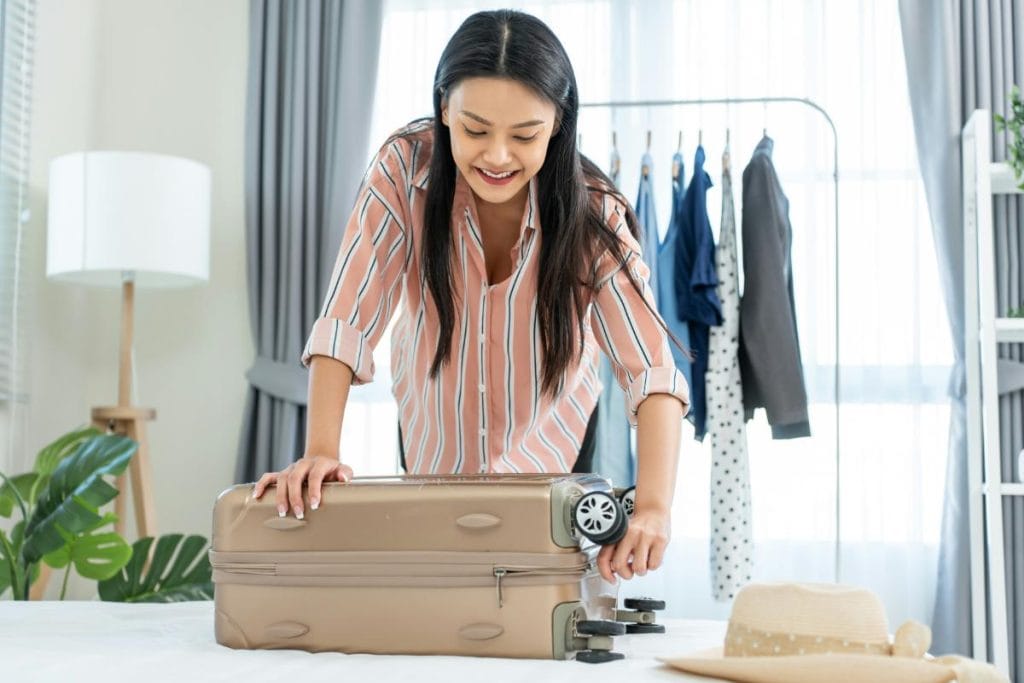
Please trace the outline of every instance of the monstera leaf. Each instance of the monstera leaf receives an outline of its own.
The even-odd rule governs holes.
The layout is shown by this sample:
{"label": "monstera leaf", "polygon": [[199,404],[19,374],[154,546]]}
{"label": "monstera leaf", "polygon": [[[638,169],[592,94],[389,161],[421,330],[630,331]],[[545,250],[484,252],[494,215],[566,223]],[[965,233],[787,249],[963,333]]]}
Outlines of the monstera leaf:
{"label": "monstera leaf", "polygon": [[134,542],[131,558],[127,565],[111,578],[100,582],[98,586],[101,599],[105,601],[130,602],[173,602],[207,600],[213,599],[212,571],[205,548],[207,541],[204,537],[197,535],[168,534],[159,538],[148,570],[144,572],[144,565],[154,539],[150,536]]}
{"label": "monstera leaf", "polygon": [[73,563],[77,572],[83,577],[99,581],[107,579],[114,575],[127,564],[132,554],[132,549],[122,536],[114,532],[93,533],[97,528],[117,522],[116,514],[108,513],[90,528],[77,535],[62,533],[66,541],[65,545],[59,549],[44,556],[42,560],[52,567],[58,569],[65,568],[68,564]]}
{"label": "monstera leaf", "polygon": [[100,431],[93,427],[88,427],[74,431],[62,436],[55,441],[45,447],[37,454],[34,471],[44,476],[52,475],[60,463],[75,452],[83,442],[93,437],[102,435]]}
{"label": "monstera leaf", "polygon": [[120,475],[137,449],[137,443],[123,436],[111,435],[97,435],[80,442],[73,454],[59,461],[40,496],[26,527],[21,555],[26,564],[35,564],[45,555],[61,548],[66,544],[68,535],[75,535],[95,527],[102,518],[98,512],[99,508],[114,498],[119,491],[103,479],[103,475]]}
{"label": "monstera leaf", "polygon": [[[61,437],[41,450],[37,455],[33,472],[15,476],[0,485],[0,516],[10,518],[18,501],[18,494],[29,509],[36,504],[40,492],[47,484],[50,477],[62,461],[74,453],[84,440],[101,435],[97,429],[90,427],[75,431]],[[17,489],[17,494],[11,489]]]}

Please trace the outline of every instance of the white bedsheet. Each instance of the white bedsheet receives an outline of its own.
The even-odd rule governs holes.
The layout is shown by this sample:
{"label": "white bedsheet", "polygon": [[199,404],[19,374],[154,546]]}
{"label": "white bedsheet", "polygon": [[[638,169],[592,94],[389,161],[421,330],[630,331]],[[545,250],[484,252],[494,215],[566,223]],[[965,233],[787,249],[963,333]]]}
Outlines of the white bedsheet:
{"label": "white bedsheet", "polygon": [[688,676],[656,661],[656,656],[675,656],[722,644],[724,622],[665,620],[667,634],[617,636],[615,650],[627,655],[625,660],[597,665],[577,662],[456,657],[384,656],[325,653],[312,654],[297,650],[239,651],[218,645],[213,636],[213,602],[162,604],[124,604],[95,601],[63,601],[13,602],[0,602],[0,681],[37,681],[65,683],[127,681],[154,683],[166,681],[273,681],[281,683],[341,682],[378,683],[431,681],[493,683],[541,683],[545,681],[592,683],[644,680],[709,683],[712,679]]}

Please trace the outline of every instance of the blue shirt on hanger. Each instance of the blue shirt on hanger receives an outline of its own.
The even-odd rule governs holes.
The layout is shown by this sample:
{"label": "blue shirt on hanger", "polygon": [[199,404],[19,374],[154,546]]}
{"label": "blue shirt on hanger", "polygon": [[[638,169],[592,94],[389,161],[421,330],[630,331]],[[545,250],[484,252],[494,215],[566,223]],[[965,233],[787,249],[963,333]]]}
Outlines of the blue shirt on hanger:
{"label": "blue shirt on hanger", "polygon": [[691,403],[696,439],[702,441],[705,434],[706,406],[705,376],[708,366],[709,326],[722,324],[721,305],[716,292],[718,283],[715,264],[715,247],[707,210],[706,192],[712,185],[711,177],[704,171],[705,152],[702,146],[698,146],[695,156],[693,176],[681,203],[677,220],[681,230],[676,245],[675,291],[679,307],[679,319],[687,323],[694,355],[692,367]]}
{"label": "blue shirt on hanger", "polygon": [[[657,287],[652,284],[657,282],[658,253],[660,237],[658,231],[653,192],[652,178],[653,174],[653,159],[649,153],[645,153],[642,158],[642,164],[636,207],[636,213],[641,231],[641,240],[642,258],[650,270],[649,281],[652,285],[653,292],[656,303],[658,299]],[[645,176],[644,170],[648,171]]]}
{"label": "blue shirt on hanger", "polygon": [[[683,156],[678,152],[673,156],[672,201],[669,226],[664,239],[659,246],[657,257],[657,305],[669,331],[677,338],[684,349],[690,350],[690,338],[688,324],[679,317],[679,305],[675,289],[676,255],[676,244],[679,234],[678,212],[683,199],[685,183]],[[691,360],[670,340],[670,346],[676,366],[684,375],[688,383],[692,388],[692,377]]]}

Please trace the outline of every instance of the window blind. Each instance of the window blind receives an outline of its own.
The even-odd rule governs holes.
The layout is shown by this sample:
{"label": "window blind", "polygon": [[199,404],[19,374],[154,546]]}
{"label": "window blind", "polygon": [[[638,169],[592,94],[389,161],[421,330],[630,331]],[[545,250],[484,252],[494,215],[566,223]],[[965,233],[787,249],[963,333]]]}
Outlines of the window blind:
{"label": "window blind", "polygon": [[25,372],[27,355],[26,336],[26,302],[27,298],[25,268],[26,231],[29,215],[28,175],[31,95],[35,8],[35,0],[0,0],[0,404],[27,402]]}

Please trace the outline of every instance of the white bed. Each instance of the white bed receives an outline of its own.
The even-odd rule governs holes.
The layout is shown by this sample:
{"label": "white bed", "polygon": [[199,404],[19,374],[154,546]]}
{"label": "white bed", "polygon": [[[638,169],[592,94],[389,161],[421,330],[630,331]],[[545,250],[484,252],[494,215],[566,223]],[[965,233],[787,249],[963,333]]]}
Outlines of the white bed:
{"label": "white bed", "polygon": [[124,604],[95,601],[63,601],[16,602],[0,601],[0,679],[5,681],[88,682],[135,681],[145,683],[168,681],[269,681],[297,683],[360,681],[368,683],[442,681],[469,681],[533,683],[548,681],[591,683],[645,680],[708,683],[711,679],[688,676],[661,664],[654,657],[678,655],[721,644],[725,623],[709,621],[666,620],[666,635],[629,635],[616,638],[616,650],[626,655],[625,660],[595,666],[578,662],[475,658],[351,655],[284,650],[270,651],[237,651],[217,645],[213,636],[213,602],[162,604]]}

